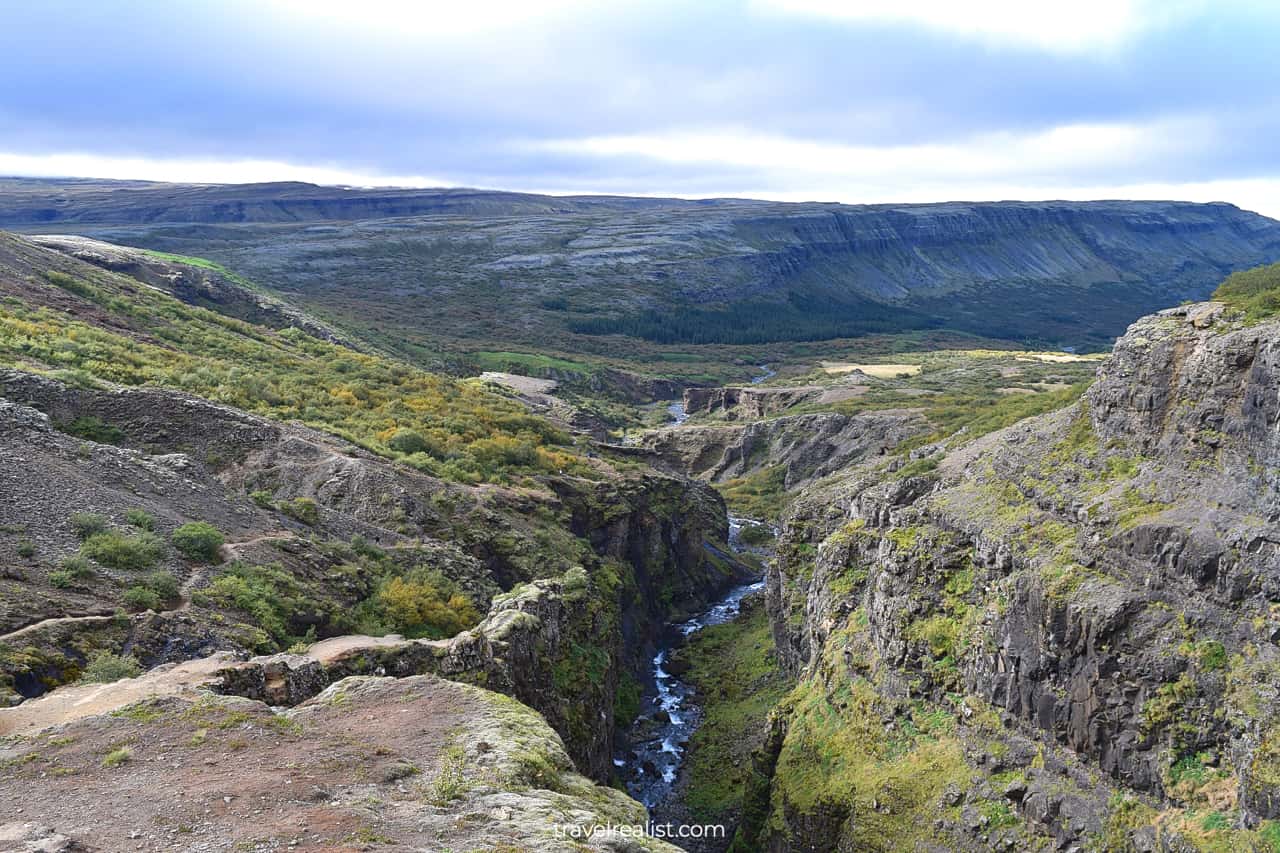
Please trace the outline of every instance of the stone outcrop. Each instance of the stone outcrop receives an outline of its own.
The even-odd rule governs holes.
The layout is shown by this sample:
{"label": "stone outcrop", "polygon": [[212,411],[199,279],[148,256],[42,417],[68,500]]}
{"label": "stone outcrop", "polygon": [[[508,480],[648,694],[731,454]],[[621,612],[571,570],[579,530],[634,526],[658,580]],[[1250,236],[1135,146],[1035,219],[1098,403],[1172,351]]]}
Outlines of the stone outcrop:
{"label": "stone outcrop", "polygon": [[661,466],[715,483],[746,476],[766,468],[784,466],[784,485],[789,489],[799,488],[814,480],[870,458],[882,456],[905,439],[928,429],[927,421],[920,413],[910,410],[882,410],[850,415],[831,412],[785,416],[734,424],[693,424],[647,432],[640,438],[640,446],[652,452]]}
{"label": "stone outcrop", "polygon": [[593,851],[675,853],[677,848],[650,837],[626,837],[621,830],[592,831],[594,826],[643,826],[645,809],[622,792],[593,784],[576,772],[559,736],[531,708],[482,688],[422,675],[404,678],[348,677],[281,714],[260,702],[190,690],[139,697],[115,714],[89,713],[63,723],[46,738],[5,740],[0,751],[6,769],[0,788],[0,844],[9,849],[54,851],[160,849],[352,849],[373,844],[405,849]]}
{"label": "stone outcrop", "polygon": [[[1280,796],[1276,726],[1280,719],[1280,627],[1273,608],[1280,576],[1277,452],[1280,321],[1246,327],[1217,305],[1180,307],[1139,321],[1129,329],[1082,402],[950,449],[939,444],[912,452],[933,461],[924,475],[895,477],[900,461],[856,466],[800,498],[785,528],[767,591],[780,657],[818,697],[868,689],[891,721],[906,701],[950,709],[968,773],[989,781],[1016,773],[1021,787],[1007,804],[1024,831],[1070,848],[1109,833],[1130,849],[1181,850],[1200,831],[1188,815],[1207,808],[1222,811],[1248,845],[1248,829],[1275,816]],[[798,739],[813,726],[813,710],[798,701],[777,711],[776,770],[767,808],[776,816],[758,837],[765,849],[837,850],[870,832],[864,794],[797,806],[794,776],[803,766]],[[968,819],[962,807],[937,827],[956,849],[991,849],[995,837],[980,818],[997,810],[983,803]],[[967,753],[993,737],[1003,745],[997,771]],[[1009,757],[1017,741],[1039,744],[1037,762]],[[993,732],[973,727],[984,707],[1002,721]]]}
{"label": "stone outcrop", "polygon": [[787,409],[804,402],[816,400],[821,397],[825,389],[817,386],[792,388],[723,387],[686,389],[682,398],[686,412],[689,416],[706,415],[719,417],[729,421],[749,421],[758,420],[780,414]]}

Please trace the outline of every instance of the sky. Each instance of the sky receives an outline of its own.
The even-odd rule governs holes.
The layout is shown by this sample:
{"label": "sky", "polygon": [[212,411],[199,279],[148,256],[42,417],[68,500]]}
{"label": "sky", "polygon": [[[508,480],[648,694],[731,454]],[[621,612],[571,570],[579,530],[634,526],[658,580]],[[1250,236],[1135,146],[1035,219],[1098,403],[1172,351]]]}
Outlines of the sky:
{"label": "sky", "polygon": [[1227,202],[1280,218],[1280,3],[1184,0],[682,0],[547,0],[202,0],[0,0],[0,175],[50,175],[208,182],[303,180],[329,184],[486,187],[540,192],[742,197],[858,203],[1020,199],[1164,198]]}

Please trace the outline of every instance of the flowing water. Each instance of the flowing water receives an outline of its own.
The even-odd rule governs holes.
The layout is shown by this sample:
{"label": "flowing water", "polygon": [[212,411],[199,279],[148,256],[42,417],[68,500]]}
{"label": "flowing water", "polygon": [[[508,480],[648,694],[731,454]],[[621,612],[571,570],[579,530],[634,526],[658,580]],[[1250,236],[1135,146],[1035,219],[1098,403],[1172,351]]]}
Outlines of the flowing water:
{"label": "flowing water", "polygon": [[[671,805],[672,795],[682,767],[689,739],[701,720],[701,710],[696,703],[695,690],[670,670],[672,652],[690,636],[705,627],[733,621],[739,615],[742,598],[765,587],[763,580],[735,587],[710,608],[688,621],[668,626],[651,661],[652,684],[644,697],[640,715],[629,731],[629,746],[615,756],[614,763],[630,794],[643,803],[655,815]],[[761,523],[730,516],[729,546],[737,553],[763,553],[761,549],[752,548],[741,542],[740,533],[744,527]]]}

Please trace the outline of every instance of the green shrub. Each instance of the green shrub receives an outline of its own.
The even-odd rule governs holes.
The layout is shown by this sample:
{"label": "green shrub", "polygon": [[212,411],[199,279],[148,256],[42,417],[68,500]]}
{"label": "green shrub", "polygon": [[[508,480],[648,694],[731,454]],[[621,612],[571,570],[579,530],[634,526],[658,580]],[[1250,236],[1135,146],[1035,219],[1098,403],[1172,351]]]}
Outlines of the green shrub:
{"label": "green shrub", "polygon": [[54,424],[61,431],[89,441],[107,444],[120,444],[124,438],[124,434],[119,428],[105,422],[94,416],[81,416],[68,423]]}
{"label": "green shrub", "polygon": [[150,573],[144,577],[140,585],[153,592],[163,601],[170,601],[178,597],[180,588],[177,578],[171,573],[164,570]]}
{"label": "green shrub", "polygon": [[153,567],[160,561],[164,552],[163,542],[153,534],[143,533],[133,536],[128,536],[115,531],[109,531],[92,535],[85,540],[81,547],[81,555],[108,567],[123,570],[141,570]]}
{"label": "green shrub", "polygon": [[73,586],[74,579],[72,575],[64,570],[54,570],[49,573],[48,577],[50,584],[56,588],[63,589]]}
{"label": "green shrub", "polygon": [[193,522],[179,526],[171,535],[171,542],[177,549],[189,558],[195,560],[213,561],[217,559],[218,551],[224,540],[222,533],[215,527],[205,522]]}
{"label": "green shrub", "polygon": [[161,605],[161,598],[156,592],[144,586],[137,585],[127,588],[123,596],[123,602],[127,608],[133,611],[159,610]]}
{"label": "green shrub", "polygon": [[396,451],[407,455],[422,452],[427,452],[429,447],[428,443],[421,433],[411,429],[402,428],[397,430],[387,442],[388,447]]}
{"label": "green shrub", "polygon": [[298,497],[291,500],[281,502],[278,507],[284,514],[310,526],[317,524],[319,520],[318,506],[314,500],[304,497]]}
{"label": "green shrub", "polygon": [[152,516],[144,510],[138,509],[131,509],[125,512],[125,521],[130,525],[141,530],[150,532],[154,530],[154,520]]}
{"label": "green shrub", "polygon": [[74,579],[79,580],[84,580],[94,576],[94,570],[90,561],[79,555],[73,555],[62,560],[60,566],[61,570]]}
{"label": "green shrub", "polygon": [[140,674],[142,670],[137,660],[131,656],[122,656],[105,650],[100,652],[85,665],[79,681],[90,683],[109,683],[125,678],[135,677]]}
{"label": "green shrub", "polygon": [[101,765],[105,768],[113,768],[124,764],[131,760],[133,753],[132,749],[126,746],[122,746],[111,751],[102,759]]}
{"label": "green shrub", "polygon": [[258,506],[262,508],[274,508],[274,494],[269,490],[255,490],[249,495],[252,501]]}
{"label": "green shrub", "polygon": [[365,626],[379,633],[400,633],[407,637],[440,639],[450,637],[475,625],[481,619],[471,602],[454,583],[435,570],[414,574],[406,578],[392,577],[383,582],[373,597],[362,605]]}
{"label": "green shrub", "polygon": [[1233,273],[1225,279],[1213,293],[1212,298],[1226,303],[1243,311],[1247,319],[1255,321],[1266,319],[1280,313],[1280,263],[1271,264]]}
{"label": "green shrub", "polygon": [[28,539],[22,539],[17,546],[17,554],[21,557],[29,559],[35,555],[36,551],[36,546],[34,542]]}
{"label": "green shrub", "polygon": [[95,513],[75,513],[70,516],[69,521],[73,530],[77,537],[83,540],[106,530],[109,522],[105,516]]}

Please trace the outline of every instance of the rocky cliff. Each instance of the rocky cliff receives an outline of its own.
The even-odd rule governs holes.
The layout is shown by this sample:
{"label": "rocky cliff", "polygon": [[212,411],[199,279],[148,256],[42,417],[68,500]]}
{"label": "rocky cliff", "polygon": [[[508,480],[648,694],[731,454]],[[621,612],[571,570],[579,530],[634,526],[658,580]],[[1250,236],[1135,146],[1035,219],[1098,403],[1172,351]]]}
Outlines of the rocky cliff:
{"label": "rocky cliff", "polygon": [[800,498],[785,528],[778,563],[768,576],[768,601],[780,655],[802,683],[775,713],[772,744],[758,756],[753,817],[741,839],[769,850],[968,849],[1024,849],[1044,845],[1122,850],[1186,850],[1218,843],[1261,850],[1276,830],[1279,654],[1275,602],[1280,581],[1277,432],[1280,415],[1280,321],[1248,326],[1219,304],[1168,310],[1132,325],[1080,404],[966,443],[961,439],[912,451],[931,462],[923,476],[894,476],[901,460],[858,465]]}

